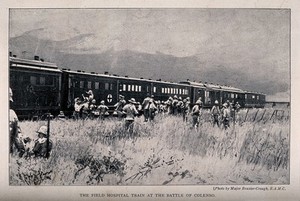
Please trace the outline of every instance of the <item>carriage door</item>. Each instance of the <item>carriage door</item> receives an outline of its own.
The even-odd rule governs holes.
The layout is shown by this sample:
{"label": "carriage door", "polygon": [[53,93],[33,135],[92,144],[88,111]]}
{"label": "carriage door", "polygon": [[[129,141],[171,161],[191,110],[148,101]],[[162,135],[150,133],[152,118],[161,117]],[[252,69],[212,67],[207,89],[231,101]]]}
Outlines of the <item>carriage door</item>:
{"label": "carriage door", "polygon": [[205,105],[210,105],[211,103],[211,97],[210,96],[211,92],[206,90],[205,91],[205,95],[204,99],[205,97],[204,102]]}

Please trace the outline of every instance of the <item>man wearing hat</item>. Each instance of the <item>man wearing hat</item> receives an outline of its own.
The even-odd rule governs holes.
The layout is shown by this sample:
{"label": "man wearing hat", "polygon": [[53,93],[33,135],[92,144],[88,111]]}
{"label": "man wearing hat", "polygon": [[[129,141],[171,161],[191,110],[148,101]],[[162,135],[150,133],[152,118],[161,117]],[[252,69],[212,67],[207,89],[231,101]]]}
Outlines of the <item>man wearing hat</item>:
{"label": "man wearing hat", "polygon": [[183,100],[182,111],[183,117],[183,121],[186,122],[187,120],[188,115],[190,112],[190,103],[189,99],[190,100],[188,96],[187,98]]}
{"label": "man wearing hat", "polygon": [[37,132],[38,136],[38,139],[35,140],[35,144],[32,151],[35,157],[40,157],[47,158],[49,153],[51,152],[53,143],[50,139],[48,144],[47,140],[49,136],[48,137],[47,130],[47,126],[41,126]]}
{"label": "man wearing hat", "polygon": [[199,125],[200,118],[201,112],[201,106],[200,108],[201,101],[197,100],[195,104],[192,109],[191,113],[193,121],[193,127],[197,128]]}
{"label": "man wearing hat", "polygon": [[172,114],[177,115],[178,111],[177,104],[178,106],[178,99],[177,95],[174,95],[172,103]]}
{"label": "man wearing hat", "polygon": [[213,108],[212,106],[211,112],[213,119],[213,125],[214,127],[216,123],[219,128],[219,117],[221,113],[220,111],[219,104],[219,103],[216,99]]}
{"label": "man wearing hat", "polygon": [[129,103],[125,105],[123,109],[123,113],[126,115],[125,122],[125,127],[131,134],[133,131],[133,125],[135,116],[138,115],[138,112],[135,106],[136,102],[134,98],[132,98],[128,101]]}
{"label": "man wearing hat", "polygon": [[101,120],[104,120],[105,116],[108,115],[108,112],[107,112],[109,108],[105,105],[105,101],[103,100],[102,100],[96,111],[97,113],[95,114],[99,116]]}
{"label": "man wearing hat", "polygon": [[148,92],[147,95],[145,99],[143,100],[142,105],[144,118],[144,122],[147,122],[149,118],[150,114],[150,110],[149,112],[150,106],[150,101],[153,99],[149,97],[151,96],[150,95]]}
{"label": "man wearing hat", "polygon": [[114,105],[115,108],[116,106],[115,111],[117,114],[119,119],[122,119],[123,115],[122,111],[124,106],[126,105],[126,101],[124,96],[123,95],[119,95],[119,102]]}
{"label": "man wearing hat", "polygon": [[224,102],[223,107],[222,115],[224,128],[227,129],[229,127],[230,127],[229,121],[230,115],[230,111],[228,107],[228,105],[229,104],[225,103]]}

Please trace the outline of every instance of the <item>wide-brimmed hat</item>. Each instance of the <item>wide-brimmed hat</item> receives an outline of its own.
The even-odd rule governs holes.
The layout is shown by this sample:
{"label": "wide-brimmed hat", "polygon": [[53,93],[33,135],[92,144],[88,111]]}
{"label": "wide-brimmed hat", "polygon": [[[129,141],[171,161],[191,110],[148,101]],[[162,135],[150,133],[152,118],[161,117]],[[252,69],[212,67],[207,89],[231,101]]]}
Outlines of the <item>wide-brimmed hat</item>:
{"label": "wide-brimmed hat", "polygon": [[38,131],[35,131],[39,134],[45,134],[43,135],[47,136],[47,126],[41,126]]}
{"label": "wide-brimmed hat", "polygon": [[200,105],[201,103],[200,99],[199,101],[198,99],[195,104],[196,104]]}
{"label": "wide-brimmed hat", "polygon": [[86,92],[87,94],[92,95],[93,94],[92,90],[90,90]]}
{"label": "wide-brimmed hat", "polygon": [[119,95],[119,98],[124,98],[124,96],[123,95]]}
{"label": "wide-brimmed hat", "polygon": [[94,99],[93,98],[91,102],[94,104],[96,103],[96,100]]}
{"label": "wide-brimmed hat", "polygon": [[135,98],[131,98],[131,99],[127,101],[134,104],[136,104]]}
{"label": "wide-brimmed hat", "polygon": [[105,104],[105,101],[103,100],[99,103],[101,104]]}
{"label": "wide-brimmed hat", "polygon": [[174,95],[174,99],[177,99],[177,95]]}
{"label": "wide-brimmed hat", "polygon": [[216,99],[215,104],[219,104],[217,100]]}

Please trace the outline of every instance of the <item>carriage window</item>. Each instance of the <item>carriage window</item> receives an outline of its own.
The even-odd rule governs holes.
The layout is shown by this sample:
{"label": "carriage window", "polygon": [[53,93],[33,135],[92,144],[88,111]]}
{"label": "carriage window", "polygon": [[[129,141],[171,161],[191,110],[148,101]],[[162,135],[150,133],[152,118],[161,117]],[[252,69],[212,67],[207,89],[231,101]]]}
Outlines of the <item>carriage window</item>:
{"label": "carriage window", "polygon": [[39,82],[40,85],[45,85],[45,77],[40,77]]}
{"label": "carriage window", "polygon": [[88,81],[88,89],[91,89],[92,87],[92,82],[90,81]]}
{"label": "carriage window", "polygon": [[236,94],[236,98],[238,98],[238,94]]}
{"label": "carriage window", "polygon": [[138,85],[135,85],[135,91],[138,92],[139,90],[138,89]]}
{"label": "carriage window", "polygon": [[178,94],[178,88],[176,88],[176,94]]}
{"label": "carriage window", "polygon": [[105,90],[109,90],[109,83],[105,83]]}
{"label": "carriage window", "polygon": [[255,99],[255,95],[252,95],[252,99]]}
{"label": "carriage window", "polygon": [[257,96],[257,100],[259,100],[259,96]]}
{"label": "carriage window", "polygon": [[179,89],[179,94],[182,94],[182,89]]}
{"label": "carriage window", "polygon": [[231,98],[234,98],[235,96],[235,94],[233,93],[231,93]]}
{"label": "carriage window", "polygon": [[99,82],[95,82],[95,88],[96,90],[99,89]]}
{"label": "carriage window", "polygon": [[113,90],[113,85],[114,84],[110,83],[110,90]]}
{"label": "carriage window", "polygon": [[156,87],[154,87],[153,90],[154,93],[156,93]]}
{"label": "carriage window", "polygon": [[123,91],[126,91],[126,84],[123,84]]}
{"label": "carriage window", "polygon": [[[53,85],[53,77],[49,76],[48,75],[45,79],[45,85]],[[70,80],[68,81],[70,82]],[[70,87],[70,83],[69,84]]]}
{"label": "carriage window", "polygon": [[164,93],[164,88],[162,88],[162,93]]}
{"label": "carriage window", "polygon": [[131,85],[128,85],[128,91],[131,91]]}
{"label": "carriage window", "polygon": [[36,85],[36,77],[34,76],[30,76],[30,82],[32,85]]}
{"label": "carriage window", "polygon": [[171,88],[171,94],[173,94],[173,90],[175,89]]}
{"label": "carriage window", "polygon": [[141,86],[139,86],[139,92],[141,92]]}
{"label": "carriage window", "polygon": [[80,81],[80,88],[84,88],[84,81]]}

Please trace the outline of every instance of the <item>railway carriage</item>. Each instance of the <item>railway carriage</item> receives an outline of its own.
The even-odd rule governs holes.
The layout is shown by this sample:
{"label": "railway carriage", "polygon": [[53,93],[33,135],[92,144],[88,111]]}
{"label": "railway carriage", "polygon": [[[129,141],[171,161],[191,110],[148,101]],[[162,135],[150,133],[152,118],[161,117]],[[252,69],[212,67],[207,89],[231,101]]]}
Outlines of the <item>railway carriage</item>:
{"label": "railway carriage", "polygon": [[15,110],[19,118],[26,118],[30,119],[35,116],[41,116],[48,112],[55,114],[59,111],[61,98],[60,96],[61,92],[61,72],[56,65],[55,63],[45,62],[37,57],[33,60],[22,59],[14,57],[9,57],[10,73],[10,86],[12,90],[13,94],[13,101],[10,106]]}
{"label": "railway carriage", "polygon": [[249,107],[262,108],[264,107],[266,99],[266,95],[262,93],[252,92],[245,91],[244,95],[245,97],[245,107]]}
{"label": "railway carriage", "polygon": [[10,105],[21,119],[27,118],[30,119],[35,116],[41,116],[46,113],[50,112],[55,115],[61,110],[70,116],[74,109],[74,104],[75,98],[85,96],[87,91],[92,90],[97,104],[103,99],[112,113],[114,106],[118,101],[119,94],[125,96],[125,100],[132,98],[141,103],[147,94],[153,95],[155,100],[165,101],[174,96],[185,98],[190,97],[191,103],[194,104],[200,96],[201,97],[205,108],[211,108],[216,100],[221,104],[228,100],[231,102],[239,102],[242,107],[264,107],[265,101],[265,94],[253,92],[249,92],[233,87],[199,82],[183,81],[179,83],[175,83],[158,80],[145,79],[141,78],[131,78],[127,76],[110,75],[109,73],[100,74],[93,72],[89,73],[82,71],[72,71],[69,69],[59,69],[55,63],[45,62],[37,57],[33,60],[9,57],[10,69],[10,86],[14,95],[14,102]]}
{"label": "railway carriage", "polygon": [[148,79],[139,78],[131,78],[127,76],[124,77],[116,75],[111,75],[107,73],[103,74],[93,73],[87,73],[83,71],[73,71],[66,69],[62,69],[62,110],[69,114],[74,110],[74,101],[77,97],[81,98],[89,90],[93,91],[96,104],[100,104],[100,100],[104,100],[106,105],[107,105],[112,113],[115,105],[118,101],[119,94],[125,96],[125,99],[135,98],[137,102],[142,103],[147,94],[153,95],[155,100],[166,101],[171,96],[176,96],[184,98],[189,97],[190,93],[190,87],[187,85]]}

